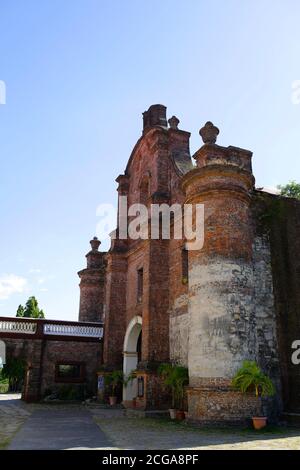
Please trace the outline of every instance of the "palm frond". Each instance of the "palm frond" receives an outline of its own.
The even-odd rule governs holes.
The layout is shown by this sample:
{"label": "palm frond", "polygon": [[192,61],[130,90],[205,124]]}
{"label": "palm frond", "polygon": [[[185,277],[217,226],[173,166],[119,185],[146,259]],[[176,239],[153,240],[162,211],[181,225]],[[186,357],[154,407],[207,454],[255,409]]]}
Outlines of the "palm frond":
{"label": "palm frond", "polygon": [[236,390],[240,390],[242,393],[246,393],[252,389],[259,390],[261,396],[273,396],[276,392],[274,385],[270,378],[262,372],[262,371],[255,361],[245,360],[240,368],[232,380],[232,385]]}

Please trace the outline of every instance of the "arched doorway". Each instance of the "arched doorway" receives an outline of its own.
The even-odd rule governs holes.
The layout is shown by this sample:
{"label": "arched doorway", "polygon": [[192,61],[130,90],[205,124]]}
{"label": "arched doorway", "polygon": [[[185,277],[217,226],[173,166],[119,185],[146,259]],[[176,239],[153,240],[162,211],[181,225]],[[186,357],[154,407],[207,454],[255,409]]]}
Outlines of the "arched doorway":
{"label": "arched doorway", "polygon": [[[135,316],[130,322],[127,328],[124,341],[123,352],[123,371],[126,377],[128,377],[132,371],[136,369],[138,363],[141,358],[142,326],[142,318],[139,316]],[[137,396],[137,382],[138,381],[134,380],[127,384],[129,385],[123,387],[123,402],[125,406],[131,406],[133,398]]]}

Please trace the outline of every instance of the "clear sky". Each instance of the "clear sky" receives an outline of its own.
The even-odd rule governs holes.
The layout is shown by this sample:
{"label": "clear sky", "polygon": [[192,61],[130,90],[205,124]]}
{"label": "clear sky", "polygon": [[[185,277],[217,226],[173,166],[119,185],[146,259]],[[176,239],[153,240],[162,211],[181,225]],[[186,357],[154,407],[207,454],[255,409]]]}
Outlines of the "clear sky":
{"label": "clear sky", "polygon": [[258,186],[275,186],[293,179],[300,180],[300,105],[292,99],[292,85],[300,76],[300,2],[296,0],[150,0],[0,0],[0,78],[6,85],[6,105],[0,105],[0,213],[1,217],[0,244],[0,315],[14,316],[18,305],[25,302],[30,295],[35,295],[48,318],[77,320],[79,296],[77,271],[85,266],[85,255],[89,248],[89,240],[95,234],[98,221],[96,210],[98,204],[116,202],[116,177],[124,171],[131,150],[141,133],[142,125],[141,113],[154,103],[162,103],[168,107],[168,116],[178,115],[181,128],[192,132],[191,147],[192,154],[201,145],[198,129],[209,119],[220,128],[218,143],[248,148],[254,152],[253,166]]}

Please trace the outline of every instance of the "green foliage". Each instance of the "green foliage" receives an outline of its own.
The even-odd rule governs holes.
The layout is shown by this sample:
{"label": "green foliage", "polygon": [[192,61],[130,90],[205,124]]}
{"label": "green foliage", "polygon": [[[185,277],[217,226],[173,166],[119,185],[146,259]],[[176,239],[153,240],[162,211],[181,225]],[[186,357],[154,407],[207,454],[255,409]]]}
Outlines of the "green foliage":
{"label": "green foliage", "polygon": [[44,311],[41,309],[39,313],[39,318],[44,319],[45,317]]}
{"label": "green foliage", "polygon": [[45,318],[44,311],[39,309],[39,308],[37,299],[33,296],[31,296],[26,303],[25,307],[21,306],[20,304],[17,310],[16,317],[31,318]]}
{"label": "green foliage", "polygon": [[110,396],[116,396],[116,393],[117,387],[123,384],[126,384],[126,380],[122,370],[115,370],[105,375],[105,384],[111,388],[111,391],[112,395]]}
{"label": "green foliage", "polygon": [[24,314],[25,308],[21,305],[20,304],[17,310],[16,317],[24,317]]}
{"label": "green foliage", "polygon": [[232,381],[232,386],[243,393],[245,393],[248,391],[255,390],[255,396],[273,396],[275,393],[275,388],[272,381],[268,376],[264,374],[255,361],[244,361],[242,367],[238,371]]}
{"label": "green foliage", "polygon": [[21,389],[23,382],[25,373],[26,363],[23,359],[17,358],[11,357],[13,358],[8,358],[6,363],[3,367],[1,373],[1,377],[8,380],[9,386],[9,390],[13,392],[19,391]]}
{"label": "green foliage", "polygon": [[133,382],[137,377],[137,370],[132,370],[129,375],[125,378],[125,375],[124,377],[123,384],[124,384],[126,388],[128,384]]}
{"label": "green foliage", "polygon": [[0,393],[7,393],[9,389],[9,383],[8,379],[3,377],[2,372],[2,368],[0,368]]}
{"label": "green foliage", "polygon": [[284,205],[281,199],[280,198],[276,198],[271,201],[266,207],[264,211],[259,217],[260,221],[270,228],[274,222],[275,221],[277,221],[281,219],[284,213]]}
{"label": "green foliage", "polygon": [[4,381],[0,381],[0,394],[4,394],[8,392],[9,390],[9,385],[8,380],[2,380]]}
{"label": "green foliage", "polygon": [[290,181],[288,184],[281,186],[283,185],[279,185],[276,187],[280,190],[280,194],[283,196],[291,198],[295,198],[300,200],[300,184],[293,180],[294,181]]}
{"label": "green foliage", "polygon": [[183,409],[184,386],[188,384],[188,369],[182,366],[175,364],[168,363],[164,363],[159,366],[158,371],[159,375],[162,377],[164,384],[167,388],[171,390],[172,396],[172,408],[176,407],[179,409]]}

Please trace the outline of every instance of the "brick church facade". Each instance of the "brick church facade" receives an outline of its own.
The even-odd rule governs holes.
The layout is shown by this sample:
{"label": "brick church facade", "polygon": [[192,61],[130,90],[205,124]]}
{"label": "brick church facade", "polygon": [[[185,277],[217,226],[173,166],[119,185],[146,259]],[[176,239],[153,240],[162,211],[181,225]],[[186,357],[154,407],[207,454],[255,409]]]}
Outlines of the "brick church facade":
{"label": "brick church facade", "polygon": [[152,204],[181,204],[204,204],[204,244],[201,249],[187,250],[185,238],[135,239],[120,237],[120,216],[115,237],[108,252],[99,251],[100,242],[96,238],[91,241],[92,249],[87,256],[87,268],[79,272],[81,297],[79,321],[104,322],[103,370],[123,369],[126,375],[137,369],[137,380],[123,390],[123,402],[125,406],[143,409],[161,409],[168,406],[168,398],[157,374],[159,363],[171,361],[187,366],[189,373],[189,385],[187,389],[188,416],[190,420],[203,422],[239,420],[257,411],[257,401],[251,396],[232,391],[229,383],[244,359],[255,360],[276,384],[277,392],[275,399],[265,401],[269,414],[277,415],[282,412],[300,412],[300,368],[291,361],[292,343],[300,337],[300,262],[298,256],[300,249],[300,201],[269,194],[255,188],[250,151],[233,146],[223,147],[215,142],[219,131],[210,121],[199,131],[204,143],[193,156],[196,164],[192,162],[189,146],[190,133],[178,128],[179,120],[174,116],[167,121],[166,108],[161,105],[153,105],[143,115],[143,131],[132,152],[124,173],[117,178],[119,196],[127,196],[128,206],[141,202],[150,209]]}

